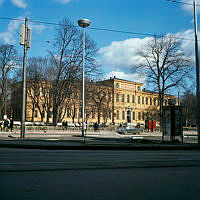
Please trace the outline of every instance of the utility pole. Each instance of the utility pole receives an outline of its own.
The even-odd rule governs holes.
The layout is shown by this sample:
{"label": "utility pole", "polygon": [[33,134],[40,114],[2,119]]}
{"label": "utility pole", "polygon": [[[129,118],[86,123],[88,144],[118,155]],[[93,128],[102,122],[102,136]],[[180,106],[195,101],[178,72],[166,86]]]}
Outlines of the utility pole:
{"label": "utility pole", "polygon": [[26,103],[26,71],[27,53],[29,47],[30,49],[31,33],[31,29],[28,28],[28,20],[29,19],[25,18],[25,26],[23,25],[20,26],[20,45],[23,45],[24,47],[23,65],[23,69],[22,86],[22,108],[21,125],[21,129],[20,138],[25,138],[25,127]]}
{"label": "utility pole", "polygon": [[4,118],[7,118],[7,77],[6,75],[5,82],[4,95]]}
{"label": "utility pole", "polygon": [[195,42],[195,54],[196,70],[196,89],[197,105],[197,112],[196,110],[197,124],[198,140],[198,144],[200,144],[200,87],[199,83],[200,79],[199,60],[198,44],[197,33],[197,19],[196,4],[196,0],[193,0],[193,4],[194,18],[194,26]]}

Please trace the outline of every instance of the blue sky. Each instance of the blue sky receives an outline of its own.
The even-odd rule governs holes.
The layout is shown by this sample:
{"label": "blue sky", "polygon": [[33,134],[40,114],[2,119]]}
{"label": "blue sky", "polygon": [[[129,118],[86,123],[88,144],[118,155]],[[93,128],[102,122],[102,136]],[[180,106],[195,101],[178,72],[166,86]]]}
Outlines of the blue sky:
{"label": "blue sky", "polygon": [[[66,17],[76,24],[77,20],[81,18],[89,18],[92,22],[91,27],[98,28],[104,28],[131,32],[135,32],[147,34],[163,34],[172,33],[180,37],[189,38],[193,38],[193,23],[192,6],[178,4],[163,0],[0,0],[0,17],[24,19],[26,17],[30,20],[35,20],[47,22],[53,22],[57,23]],[[130,73],[130,66],[137,60],[136,51],[151,37],[140,35],[136,35],[87,29],[88,33],[91,37],[96,42],[99,49],[99,54],[98,59],[107,75],[108,76],[115,75],[120,78],[138,81],[138,75]],[[32,38],[31,47],[27,56],[43,56],[47,55],[47,49],[51,48],[51,45],[55,36],[55,26],[43,24],[29,23],[32,30]],[[20,21],[5,20],[0,18],[0,42],[12,44],[16,45],[20,55],[23,55],[23,49],[19,44],[19,31]],[[192,41],[183,41],[183,46],[187,52],[193,53],[194,49],[194,45]],[[182,0],[185,2],[192,3],[192,0]],[[197,4],[200,4],[200,0],[197,0]],[[44,42],[49,40],[50,43]]]}

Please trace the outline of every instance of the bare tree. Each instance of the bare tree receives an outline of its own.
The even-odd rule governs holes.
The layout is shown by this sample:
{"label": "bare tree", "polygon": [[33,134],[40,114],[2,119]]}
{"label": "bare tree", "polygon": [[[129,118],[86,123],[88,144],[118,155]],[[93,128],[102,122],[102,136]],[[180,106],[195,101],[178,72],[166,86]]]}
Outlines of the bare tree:
{"label": "bare tree", "polygon": [[191,125],[196,125],[196,112],[195,114],[196,108],[196,95],[191,92],[192,91],[187,90],[183,95],[180,100],[181,100],[182,111],[183,115],[183,122],[186,127],[193,126]]}
{"label": "bare tree", "polygon": [[152,120],[159,121],[159,110],[155,107],[151,108],[147,108],[144,113],[144,119],[147,120]]}
{"label": "bare tree", "polygon": [[[63,109],[66,105],[66,99],[72,95],[74,90],[73,86],[80,80],[82,72],[82,36],[80,32],[68,19],[64,19],[56,31],[57,35],[54,46],[53,47],[53,51],[49,51],[52,59],[52,67],[53,95],[53,123],[56,124],[60,120],[62,115]],[[97,50],[94,42],[87,36],[86,39],[86,75],[92,75],[96,70],[96,66],[94,57],[95,57]]]}
{"label": "bare tree", "polygon": [[[150,40],[142,49],[138,51],[138,55],[142,61],[132,68],[141,73],[145,74],[147,82],[151,84],[159,94],[160,116],[162,116],[162,109],[164,100],[164,96],[169,89],[176,86],[185,80],[192,70],[191,65],[191,61],[184,51],[181,47],[181,42],[174,37],[169,35],[159,38],[155,37]],[[162,122],[160,120],[161,124],[162,126]]]}
{"label": "bare tree", "polygon": [[31,100],[31,104],[28,105],[31,106],[32,112],[32,121],[34,120],[34,116],[35,108],[39,111],[41,119],[41,121],[43,121],[45,116],[44,117],[45,113],[47,113],[46,122],[49,123],[49,119],[51,115],[52,105],[52,86],[50,78],[51,73],[49,69],[49,59],[47,58],[37,57],[33,57],[28,60],[27,71],[27,94],[30,100]]}
{"label": "bare tree", "polygon": [[111,111],[111,102],[112,104],[111,97],[111,90],[110,88],[97,83],[96,84],[92,83],[91,85],[91,83],[87,85],[87,93],[88,95],[86,101],[88,106],[87,107],[90,112],[89,114],[95,111],[97,114],[98,125],[99,124],[100,124],[101,117],[103,117],[105,123],[107,121],[107,117],[108,118]]}
{"label": "bare tree", "polygon": [[11,73],[16,66],[17,66],[18,60],[17,53],[15,47],[12,45],[6,44],[4,45],[0,45],[0,113],[2,117],[4,115],[2,114],[7,114],[8,100],[10,81],[10,77]]}

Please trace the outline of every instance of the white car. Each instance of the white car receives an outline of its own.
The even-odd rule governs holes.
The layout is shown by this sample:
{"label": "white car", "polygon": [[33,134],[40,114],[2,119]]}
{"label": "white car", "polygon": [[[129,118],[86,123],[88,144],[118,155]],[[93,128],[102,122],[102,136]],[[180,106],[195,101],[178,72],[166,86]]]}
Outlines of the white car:
{"label": "white car", "polygon": [[137,128],[133,126],[127,125],[128,126],[124,126],[117,128],[116,132],[120,134],[138,134],[144,131],[143,130],[142,128]]}

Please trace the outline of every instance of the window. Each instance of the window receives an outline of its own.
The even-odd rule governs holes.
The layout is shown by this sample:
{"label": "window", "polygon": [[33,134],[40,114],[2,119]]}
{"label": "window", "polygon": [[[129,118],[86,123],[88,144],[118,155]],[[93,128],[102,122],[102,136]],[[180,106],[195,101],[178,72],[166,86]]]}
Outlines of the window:
{"label": "window", "polygon": [[144,104],[144,97],[142,97],[142,104]]}
{"label": "window", "polygon": [[145,113],[143,111],[142,116],[142,120],[146,119],[145,118]]}
{"label": "window", "polygon": [[156,105],[156,98],[154,98],[154,105]]}
{"label": "window", "polygon": [[135,120],[135,112],[132,112],[132,119]]}
{"label": "window", "polygon": [[127,103],[131,102],[130,101],[130,95],[127,95]]}
{"label": "window", "polygon": [[42,111],[41,116],[42,117],[44,118],[45,117],[45,113],[46,112]]}
{"label": "window", "polygon": [[125,111],[122,111],[122,118],[124,121],[125,117]]}
{"label": "window", "polygon": [[92,119],[95,119],[95,112],[96,111],[92,110]]}
{"label": "window", "polygon": [[152,105],[152,98],[150,98],[150,105]]}
{"label": "window", "polygon": [[138,96],[138,104],[140,104],[140,96]]}
{"label": "window", "polygon": [[148,97],[146,97],[146,105],[148,105]]}
{"label": "window", "polygon": [[120,101],[119,100],[119,94],[116,94],[116,102]]}
{"label": "window", "polygon": [[74,117],[77,118],[77,109],[75,107],[74,113]]}
{"label": "window", "polygon": [[49,118],[52,118],[53,116],[52,112],[50,111],[48,115],[49,115]]}
{"label": "window", "polygon": [[124,94],[122,94],[122,102],[124,102]]}
{"label": "window", "polygon": [[135,103],[135,97],[136,96],[132,95],[132,103]]}
{"label": "window", "polygon": [[79,118],[83,117],[82,116],[82,109],[79,109]]}
{"label": "window", "polygon": [[119,119],[119,111],[117,109],[116,115],[116,119]]}
{"label": "window", "polygon": [[141,112],[138,112],[138,120],[141,120]]}
{"label": "window", "polygon": [[38,111],[36,109],[34,112],[34,117],[37,118],[38,116]]}
{"label": "window", "polygon": [[141,87],[139,85],[137,88],[138,91],[141,91]]}
{"label": "window", "polygon": [[71,110],[69,109],[67,109],[67,117],[69,118],[71,115]]}
{"label": "window", "polygon": [[109,119],[111,119],[111,112],[109,110]]}
{"label": "window", "polygon": [[108,95],[108,101],[111,101],[111,92],[109,92]]}

